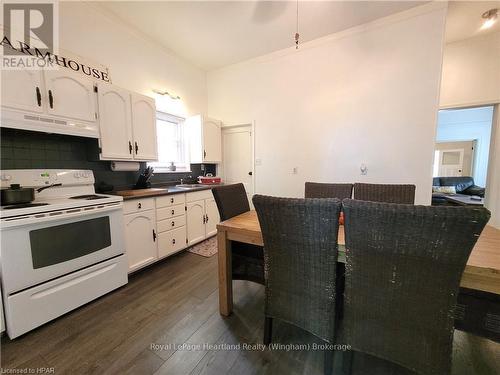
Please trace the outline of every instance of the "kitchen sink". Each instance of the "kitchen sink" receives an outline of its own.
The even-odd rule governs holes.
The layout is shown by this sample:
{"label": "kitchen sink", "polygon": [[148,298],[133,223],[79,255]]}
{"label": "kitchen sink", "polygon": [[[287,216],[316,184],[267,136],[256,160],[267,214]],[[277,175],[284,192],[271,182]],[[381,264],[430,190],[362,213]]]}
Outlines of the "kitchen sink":
{"label": "kitchen sink", "polygon": [[201,186],[198,184],[180,184],[176,185],[177,188],[181,188],[182,190],[182,188],[187,189],[195,188]]}

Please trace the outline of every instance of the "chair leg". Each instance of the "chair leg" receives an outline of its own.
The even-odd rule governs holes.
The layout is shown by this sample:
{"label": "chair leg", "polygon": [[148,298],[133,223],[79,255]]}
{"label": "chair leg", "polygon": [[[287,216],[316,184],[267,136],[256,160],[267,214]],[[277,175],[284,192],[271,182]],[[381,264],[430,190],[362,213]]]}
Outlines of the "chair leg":
{"label": "chair leg", "polygon": [[328,349],[324,351],[324,375],[331,375],[333,370],[334,352],[333,350],[328,350]]}
{"label": "chair leg", "polygon": [[347,350],[343,352],[343,364],[342,362],[343,372],[344,374],[348,375],[352,374],[352,365],[354,353],[352,350]]}
{"label": "chair leg", "polygon": [[273,318],[265,316],[264,333],[264,345],[267,345],[271,343],[272,337],[272,328]]}

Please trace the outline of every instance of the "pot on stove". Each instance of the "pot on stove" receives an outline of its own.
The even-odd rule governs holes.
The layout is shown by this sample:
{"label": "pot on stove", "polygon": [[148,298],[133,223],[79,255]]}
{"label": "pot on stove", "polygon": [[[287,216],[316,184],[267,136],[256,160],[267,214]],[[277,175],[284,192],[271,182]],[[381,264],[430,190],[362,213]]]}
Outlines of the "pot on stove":
{"label": "pot on stove", "polygon": [[34,188],[26,188],[22,187],[18,184],[11,184],[9,188],[3,189],[1,190],[0,203],[2,206],[9,205],[23,204],[32,202],[35,198],[35,192]]}

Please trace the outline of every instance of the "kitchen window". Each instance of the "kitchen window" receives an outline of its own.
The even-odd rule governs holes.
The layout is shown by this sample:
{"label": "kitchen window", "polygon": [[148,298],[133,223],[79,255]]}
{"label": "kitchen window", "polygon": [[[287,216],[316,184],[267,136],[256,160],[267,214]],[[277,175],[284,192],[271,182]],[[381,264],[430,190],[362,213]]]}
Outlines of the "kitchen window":
{"label": "kitchen window", "polygon": [[[158,162],[151,162],[147,164],[153,167],[157,173],[186,172],[190,172],[190,166],[188,161],[187,148],[184,132],[184,118],[179,117],[162,112],[157,112],[157,117],[156,121],[157,131]],[[173,161],[176,171],[172,170],[171,165]]]}

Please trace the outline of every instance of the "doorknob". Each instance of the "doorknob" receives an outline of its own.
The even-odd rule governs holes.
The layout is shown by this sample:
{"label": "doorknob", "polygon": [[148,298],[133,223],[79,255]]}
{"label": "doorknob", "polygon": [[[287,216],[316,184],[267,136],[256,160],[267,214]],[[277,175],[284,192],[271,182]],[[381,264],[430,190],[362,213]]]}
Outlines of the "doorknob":
{"label": "doorknob", "polygon": [[247,173],[249,174],[248,175],[252,176],[253,174],[253,172],[251,171]]}

